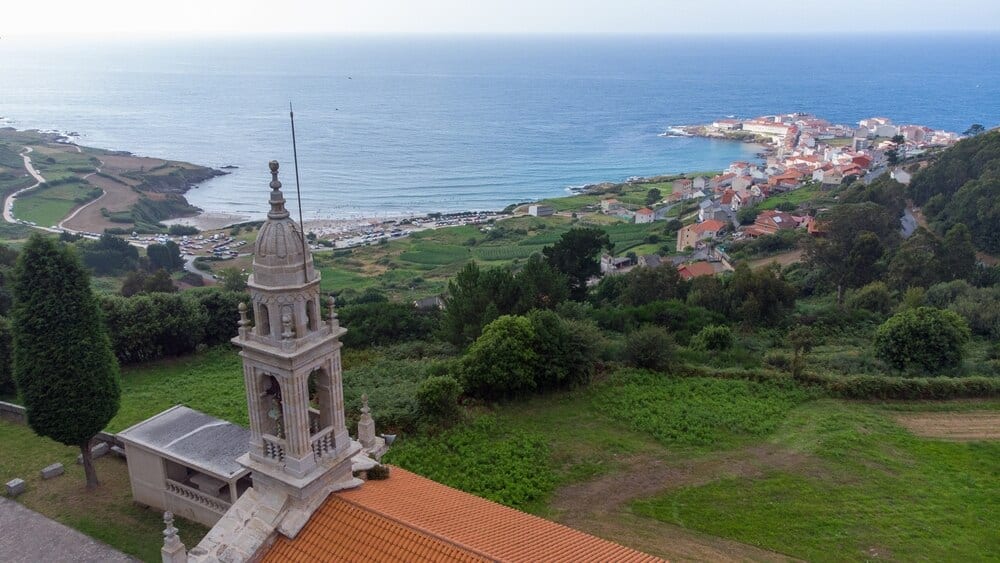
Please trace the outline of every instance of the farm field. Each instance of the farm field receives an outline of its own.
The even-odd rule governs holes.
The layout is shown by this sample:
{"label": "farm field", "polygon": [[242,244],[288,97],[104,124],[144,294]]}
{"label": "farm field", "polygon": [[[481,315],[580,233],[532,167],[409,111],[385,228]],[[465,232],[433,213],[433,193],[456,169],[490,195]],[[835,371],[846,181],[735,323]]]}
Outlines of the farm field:
{"label": "farm field", "polygon": [[50,187],[41,186],[17,197],[14,201],[14,216],[18,219],[36,223],[37,225],[47,227],[56,225],[75,208],[101,195],[100,190],[86,182],[76,181],[70,181]]}
{"label": "farm field", "polygon": [[322,273],[324,291],[346,291],[347,298],[370,289],[377,289],[402,300],[412,300],[443,292],[448,280],[468,262],[474,260],[485,266],[510,266],[515,268],[534,254],[541,254],[545,246],[555,244],[565,232],[574,227],[597,227],[607,231],[617,256],[634,250],[641,254],[673,251],[675,233],[665,231],[663,222],[636,225],[596,214],[593,218],[612,219],[607,223],[594,224],[589,216],[578,219],[556,216],[541,218],[522,216],[503,220],[483,226],[459,226],[417,232],[408,237],[353,249],[318,253],[313,258]]}

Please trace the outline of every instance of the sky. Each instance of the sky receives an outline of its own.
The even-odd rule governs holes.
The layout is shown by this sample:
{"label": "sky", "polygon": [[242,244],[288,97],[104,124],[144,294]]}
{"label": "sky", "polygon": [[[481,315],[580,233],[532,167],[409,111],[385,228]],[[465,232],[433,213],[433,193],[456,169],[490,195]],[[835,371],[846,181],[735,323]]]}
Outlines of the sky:
{"label": "sky", "polygon": [[84,34],[110,37],[132,35],[218,35],[286,33],[305,34],[389,34],[634,33],[908,33],[943,31],[1000,33],[1000,0],[529,0],[51,0],[41,3],[11,0],[5,4],[0,22],[0,40],[22,36]]}

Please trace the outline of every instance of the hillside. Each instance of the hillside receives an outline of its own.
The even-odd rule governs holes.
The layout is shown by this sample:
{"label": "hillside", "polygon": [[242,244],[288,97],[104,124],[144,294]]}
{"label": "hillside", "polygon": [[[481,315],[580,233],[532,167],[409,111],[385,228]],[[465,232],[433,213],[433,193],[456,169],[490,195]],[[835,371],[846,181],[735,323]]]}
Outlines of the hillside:
{"label": "hillside", "polygon": [[995,130],[964,140],[945,151],[929,166],[916,175],[908,189],[908,195],[919,205],[923,205],[923,212],[936,232],[944,233],[958,223],[964,223],[971,233],[973,242],[978,249],[991,254],[1000,253],[1000,130]]}

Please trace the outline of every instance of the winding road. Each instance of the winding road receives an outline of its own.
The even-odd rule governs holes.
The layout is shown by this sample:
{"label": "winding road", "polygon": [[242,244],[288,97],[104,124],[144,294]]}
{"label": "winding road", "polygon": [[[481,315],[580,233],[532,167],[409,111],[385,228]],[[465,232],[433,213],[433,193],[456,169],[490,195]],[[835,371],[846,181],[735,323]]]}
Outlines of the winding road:
{"label": "winding road", "polygon": [[3,217],[6,222],[13,223],[17,222],[12,213],[13,201],[16,197],[24,193],[35,189],[46,181],[37,171],[33,166],[29,155],[34,149],[26,146],[24,151],[21,155],[23,159],[25,169],[37,181],[33,185],[17,191],[11,194],[4,200],[3,207]]}

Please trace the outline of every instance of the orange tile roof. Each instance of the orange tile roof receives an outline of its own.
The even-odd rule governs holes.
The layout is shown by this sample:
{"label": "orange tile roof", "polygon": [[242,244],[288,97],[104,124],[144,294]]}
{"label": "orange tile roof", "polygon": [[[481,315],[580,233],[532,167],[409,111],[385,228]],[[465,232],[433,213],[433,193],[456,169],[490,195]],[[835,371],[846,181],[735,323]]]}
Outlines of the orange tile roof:
{"label": "orange tile roof", "polygon": [[358,488],[332,494],[314,514],[294,540],[280,536],[263,558],[264,562],[375,561],[471,561],[576,562],[588,561],[643,562],[663,561],[657,558],[535,516],[530,515],[440,484],[397,467],[392,467],[389,480],[369,481]]}
{"label": "orange tile roof", "polygon": [[696,277],[713,275],[717,272],[710,262],[702,261],[698,261],[688,264],[681,265],[678,269],[680,276],[684,279],[688,280]]}
{"label": "orange tile roof", "polygon": [[700,223],[694,224],[692,230],[695,232],[700,234],[706,232],[717,232],[726,226],[724,222],[717,220],[711,219]]}

